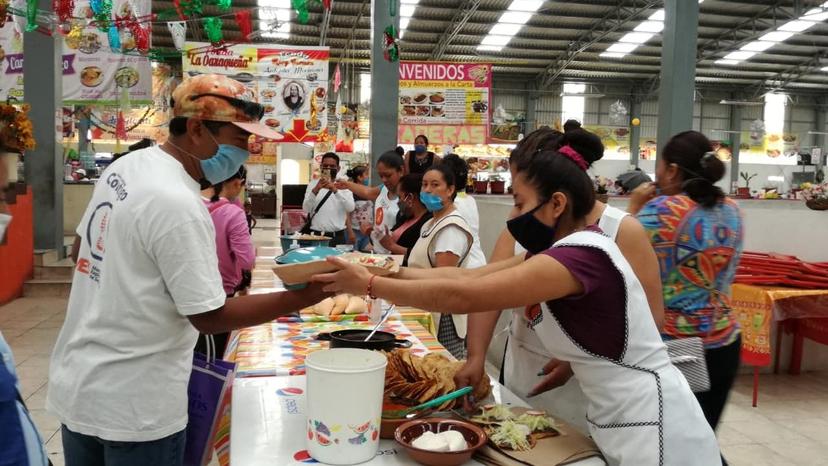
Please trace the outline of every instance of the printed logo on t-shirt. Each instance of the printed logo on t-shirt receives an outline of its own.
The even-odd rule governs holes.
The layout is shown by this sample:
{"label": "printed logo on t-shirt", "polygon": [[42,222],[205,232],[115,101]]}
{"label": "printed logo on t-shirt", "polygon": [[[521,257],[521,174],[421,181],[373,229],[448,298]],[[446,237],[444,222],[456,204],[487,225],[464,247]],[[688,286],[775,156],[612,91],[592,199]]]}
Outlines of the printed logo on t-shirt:
{"label": "printed logo on t-shirt", "polygon": [[86,241],[89,247],[90,255],[94,262],[84,257],[78,259],[76,270],[80,273],[88,275],[96,283],[100,282],[101,270],[98,263],[103,261],[106,245],[106,235],[113,205],[109,202],[103,202],[94,209],[86,229]]}
{"label": "printed logo on t-shirt", "polygon": [[384,216],[384,211],[382,206],[378,206],[376,210],[375,217],[375,225],[379,226],[383,224]]}

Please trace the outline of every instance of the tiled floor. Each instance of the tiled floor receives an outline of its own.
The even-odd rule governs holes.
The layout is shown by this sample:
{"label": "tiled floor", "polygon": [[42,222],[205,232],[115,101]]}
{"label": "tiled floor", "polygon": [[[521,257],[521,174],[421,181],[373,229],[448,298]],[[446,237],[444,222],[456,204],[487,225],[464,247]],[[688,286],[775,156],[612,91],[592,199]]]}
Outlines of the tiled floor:
{"label": "tiled floor", "polygon": [[[736,466],[828,465],[828,372],[815,372],[796,377],[785,375],[762,375],[758,409],[751,407],[752,378],[747,375],[739,377],[717,435],[729,464]],[[11,345],[15,358],[23,396],[40,431],[55,466],[63,466],[62,447],[58,421],[44,410],[50,353],[64,319],[66,300],[51,298],[22,298],[0,308],[0,330]],[[273,220],[260,220],[252,238],[257,246],[278,246],[277,223]]]}
{"label": "tiled floor", "polygon": [[[724,453],[730,464],[739,466],[780,465],[828,465],[828,372],[804,373],[797,377],[782,375],[762,375],[761,380],[760,402],[758,408],[750,407],[751,377],[746,375],[739,378],[718,433]],[[11,345],[15,356],[22,394],[45,441],[50,455],[56,466],[63,465],[61,440],[58,421],[44,410],[48,371],[49,355],[64,318],[66,300],[47,298],[22,298],[0,308],[0,330]]]}

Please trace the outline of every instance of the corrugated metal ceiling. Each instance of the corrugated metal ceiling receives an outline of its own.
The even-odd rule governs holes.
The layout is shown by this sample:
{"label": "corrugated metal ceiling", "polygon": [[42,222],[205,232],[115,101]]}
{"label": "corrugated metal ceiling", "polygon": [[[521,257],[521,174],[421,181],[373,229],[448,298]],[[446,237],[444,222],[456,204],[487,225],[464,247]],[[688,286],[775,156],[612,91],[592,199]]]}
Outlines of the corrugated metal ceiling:
{"label": "corrugated metal ceiling", "polygon": [[[706,0],[700,6],[697,81],[704,84],[751,88],[772,82],[777,88],[782,81],[785,87],[816,93],[828,93],[828,73],[819,69],[828,65],[828,54],[822,60],[820,54],[828,53],[828,22],[824,22],[734,67],[717,66],[714,61],[735,50],[746,41],[754,39],[807,10],[821,4],[825,0]],[[449,44],[441,59],[451,61],[477,61],[495,63],[495,74],[521,80],[542,82],[544,68],[566,55],[569,45],[592,28],[610,28],[600,19],[615,11],[630,11],[652,2],[645,0],[547,0],[543,6],[501,52],[477,52],[476,47],[509,4],[511,0],[480,0],[479,6]],[[660,71],[661,38],[660,34],[619,61],[603,58],[599,54],[663,5],[658,2],[577,54],[560,74],[558,80],[584,80],[651,84]],[[356,66],[368,67],[370,42],[370,0],[334,0],[325,43],[335,58],[347,56]],[[402,60],[425,60],[431,57],[441,37],[452,29],[452,20],[463,4],[471,0],[421,0],[401,42]],[[268,42],[292,45],[319,45],[323,20],[321,5],[311,6],[310,21],[305,25],[298,24],[292,13],[290,38],[283,40],[257,39],[256,42]],[[153,46],[172,47],[172,42],[165,25],[157,24],[153,30]],[[230,40],[239,39],[238,27],[232,21],[225,21],[225,37]],[[154,0],[153,11],[174,8],[171,0]],[[233,7],[237,9],[256,7],[256,0],[234,0]],[[205,15],[218,14],[214,7],[206,7]]]}

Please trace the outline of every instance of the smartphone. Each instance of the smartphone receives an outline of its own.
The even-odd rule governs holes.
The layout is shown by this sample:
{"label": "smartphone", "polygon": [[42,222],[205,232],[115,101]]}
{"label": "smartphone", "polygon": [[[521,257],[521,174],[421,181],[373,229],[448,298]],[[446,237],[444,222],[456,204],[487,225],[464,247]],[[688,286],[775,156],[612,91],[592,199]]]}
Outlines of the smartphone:
{"label": "smartphone", "polygon": [[332,179],[332,170],[328,169],[321,169],[320,178],[323,182],[324,181],[330,182]]}

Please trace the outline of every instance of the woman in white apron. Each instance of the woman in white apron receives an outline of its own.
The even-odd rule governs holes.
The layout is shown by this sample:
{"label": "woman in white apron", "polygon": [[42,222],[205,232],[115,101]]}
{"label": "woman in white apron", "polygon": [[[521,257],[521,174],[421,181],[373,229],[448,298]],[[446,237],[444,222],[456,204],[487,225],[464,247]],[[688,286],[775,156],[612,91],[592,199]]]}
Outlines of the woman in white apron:
{"label": "woman in white apron", "polygon": [[[511,309],[511,318],[501,374],[501,382],[536,408],[542,408],[586,432],[586,401],[576,381],[571,379],[571,372],[567,364],[556,364],[557,358],[544,349],[525,317],[527,309]],[[597,201],[586,218],[587,224],[597,224],[603,233],[617,243],[638,277],[643,282],[654,319],[659,327],[663,318],[663,305],[657,260],[648,238],[641,225],[624,211]],[[540,150],[568,146],[576,150],[589,166],[603,156],[603,146],[598,137],[582,129],[573,130],[563,134],[548,128],[542,128],[531,133],[519,144],[512,157],[514,167],[519,166],[519,158],[529,156]],[[485,355],[500,314],[500,312],[470,315],[468,340],[469,356],[466,366],[458,372],[457,383],[462,384],[476,384],[485,374]],[[518,244],[506,229],[498,240],[493,260],[501,260],[514,255],[524,255],[527,251]]]}
{"label": "woman in white apron", "polygon": [[[471,260],[470,252],[473,246],[473,236],[471,227],[457,211],[453,201],[456,195],[458,186],[452,169],[446,165],[440,165],[429,168],[424,175],[420,198],[427,210],[433,214],[433,218],[424,224],[421,230],[420,237],[412,249],[408,259],[408,266],[414,268],[429,269],[439,267],[478,267],[484,265]],[[447,315],[431,313],[438,330],[438,341],[453,355],[459,359],[464,359],[466,351],[465,342],[467,326],[467,316],[459,314]]]}
{"label": "woman in white apron", "polygon": [[316,277],[317,281],[328,282],[325,290],[367,294],[401,304],[451,313],[475,313],[494,307],[502,309],[544,303],[527,317],[546,350],[569,363],[587,400],[588,430],[610,465],[721,465],[717,441],[684,377],[672,364],[652,317],[643,287],[616,244],[595,226],[587,224],[586,217],[595,202],[591,180],[582,170],[586,163],[576,152],[562,148],[557,152],[540,152],[519,163],[514,183],[515,204],[520,214],[507,223],[510,232],[529,254],[476,269],[462,269],[449,274],[441,269],[423,270],[404,269],[394,278],[373,276],[366,269],[331,258],[341,271]]}
{"label": "woman in white apron", "polygon": [[376,166],[376,171],[383,184],[379,186],[366,186],[349,181],[337,181],[336,185],[337,189],[346,189],[351,191],[356,195],[364,199],[374,201],[375,212],[373,225],[364,224],[359,226],[362,232],[371,237],[373,252],[379,254],[391,254],[388,250],[381,245],[380,239],[388,234],[396,223],[396,218],[399,211],[397,192],[397,186],[403,174],[403,158],[393,150],[381,154]]}

